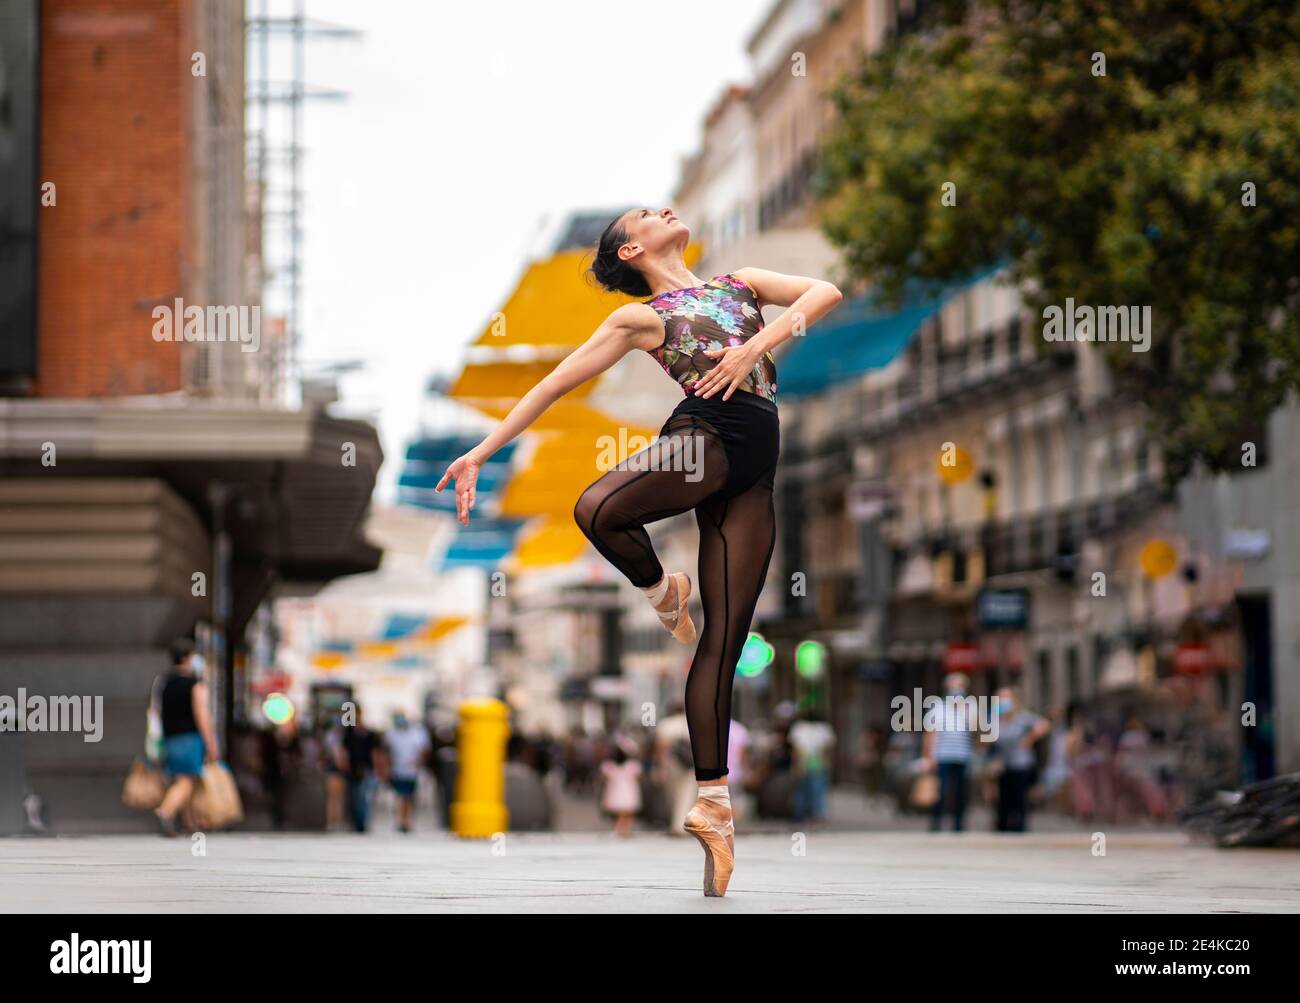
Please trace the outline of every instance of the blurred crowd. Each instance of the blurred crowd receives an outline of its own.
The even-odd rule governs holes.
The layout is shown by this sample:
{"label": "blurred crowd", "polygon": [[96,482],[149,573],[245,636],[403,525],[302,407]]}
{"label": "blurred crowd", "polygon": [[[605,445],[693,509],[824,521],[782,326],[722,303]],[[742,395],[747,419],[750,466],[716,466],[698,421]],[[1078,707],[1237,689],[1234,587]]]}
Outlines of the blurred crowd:
{"label": "blurred crowd", "polygon": [[[1134,707],[1076,703],[1050,708],[1044,716],[1021,705],[1014,687],[997,692],[1003,706],[998,741],[989,741],[976,725],[949,717],[932,733],[868,729],[856,758],[868,796],[892,798],[899,811],[929,812],[934,830],[951,820],[953,829],[963,828],[966,805],[983,802],[995,808],[995,828],[1005,831],[1024,830],[1031,809],[1049,810],[1085,823],[1104,822],[1124,825],[1171,822],[1181,809],[1233,784],[1235,764],[1231,721],[1206,692],[1189,690],[1163,702]],[[945,680],[946,693],[964,695],[967,680],[957,673]]]}
{"label": "blurred crowd", "polygon": [[[689,733],[681,704],[674,704],[654,728],[625,728],[594,735],[576,727],[560,739],[541,737],[521,744],[545,751],[533,761],[548,763],[558,770],[564,791],[576,797],[595,797],[603,812],[614,819],[615,832],[630,833],[636,820],[678,835],[681,821],[697,798]],[[733,812],[737,819],[752,816],[814,822],[825,820],[835,744],[835,732],[819,713],[808,711],[797,713],[789,705],[778,707],[771,719],[747,726],[733,719],[728,730],[728,781]]]}
{"label": "blurred crowd", "polygon": [[[733,719],[729,730],[728,779],[735,816],[816,823],[827,819],[830,786],[864,791],[869,807],[929,817],[931,828],[965,828],[970,807],[991,808],[994,829],[1023,832],[1033,811],[1044,810],[1090,823],[1170,823],[1180,809],[1231,783],[1234,768],[1230,723],[1205,699],[1153,709],[1072,705],[1040,712],[1022,705],[1014,688],[997,691],[1002,707],[995,742],[974,722],[943,720],[938,727],[915,732],[870,726],[852,748],[839,750],[835,731],[820,714],[782,705],[767,719],[747,725]],[[457,735],[454,717],[431,723],[396,714],[383,731],[372,728],[357,707],[352,721],[335,720],[316,730],[300,729],[296,718],[280,725],[238,728],[230,762],[246,801],[264,805],[273,828],[344,828],[367,832],[380,790],[392,806],[396,829],[411,832],[415,800],[423,784],[448,826],[457,766]],[[576,726],[563,734],[511,732],[506,751],[506,796],[513,830],[540,830],[560,827],[559,805],[587,803],[620,835],[647,828],[674,833],[696,796],[689,732],[680,704],[652,727],[628,726],[595,732]],[[947,693],[964,695],[964,676],[946,680]]]}
{"label": "blurred crowd", "polygon": [[[430,789],[443,824],[448,826],[457,768],[457,730],[453,720],[430,724],[397,714],[383,732],[371,727],[358,705],[348,722],[338,718],[317,729],[302,729],[296,717],[282,724],[237,728],[230,763],[247,804],[266,809],[272,828],[348,828],[361,833],[371,828],[374,804],[381,795],[393,805],[397,831],[411,832],[415,800],[422,784]],[[593,733],[576,726],[562,735],[512,733],[506,748],[506,797],[513,830],[551,829],[557,825],[559,802],[592,804],[618,834],[629,834],[639,825],[680,834],[678,823],[696,799],[692,752],[684,713],[678,704],[653,728],[623,728]],[[782,707],[770,722],[748,727],[733,719],[729,734],[729,781],[736,815],[818,821],[826,818],[835,742],[834,730],[818,715]]]}

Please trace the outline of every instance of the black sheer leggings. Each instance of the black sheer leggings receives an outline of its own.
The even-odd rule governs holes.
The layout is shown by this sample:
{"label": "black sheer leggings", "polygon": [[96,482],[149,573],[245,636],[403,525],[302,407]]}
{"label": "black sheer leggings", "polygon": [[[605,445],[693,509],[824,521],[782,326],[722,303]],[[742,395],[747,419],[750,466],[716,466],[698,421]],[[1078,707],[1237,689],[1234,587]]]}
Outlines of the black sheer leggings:
{"label": "black sheer leggings", "polygon": [[596,548],[638,588],[655,586],[664,574],[644,525],[694,509],[700,534],[697,586],[703,609],[703,626],[685,687],[685,707],[697,780],[725,777],[733,678],[769,565],[775,541],[772,471],[738,494],[727,491],[728,457],[720,436],[691,415],[673,417],[655,442],[603,476],[584,492],[575,508],[575,521]]}

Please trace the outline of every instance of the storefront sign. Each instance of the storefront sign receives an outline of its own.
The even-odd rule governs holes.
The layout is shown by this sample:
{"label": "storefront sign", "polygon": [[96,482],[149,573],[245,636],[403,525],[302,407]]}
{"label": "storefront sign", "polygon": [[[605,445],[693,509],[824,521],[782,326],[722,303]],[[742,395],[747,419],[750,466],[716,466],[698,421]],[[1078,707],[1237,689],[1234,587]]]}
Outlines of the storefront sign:
{"label": "storefront sign", "polygon": [[860,522],[868,522],[878,518],[887,512],[893,497],[893,492],[889,485],[880,481],[857,481],[849,484],[846,490],[846,508],[851,518]]}
{"label": "storefront sign", "polygon": [[1174,672],[1181,674],[1197,675],[1209,669],[1211,664],[1211,653],[1208,646],[1198,643],[1183,643],[1176,647],[1173,662]]}
{"label": "storefront sign", "polygon": [[1224,555],[1230,559],[1257,559],[1267,555],[1270,545],[1270,533],[1265,529],[1230,528],[1226,531],[1224,543]]}
{"label": "storefront sign", "polygon": [[1024,589],[985,589],[980,592],[977,598],[977,622],[982,627],[1000,627],[1022,629],[1027,627],[1029,598],[1028,591]]}
{"label": "storefront sign", "polygon": [[944,672],[958,672],[969,673],[977,670],[980,665],[980,653],[978,647],[972,644],[954,642],[949,644],[945,650],[943,661]]}

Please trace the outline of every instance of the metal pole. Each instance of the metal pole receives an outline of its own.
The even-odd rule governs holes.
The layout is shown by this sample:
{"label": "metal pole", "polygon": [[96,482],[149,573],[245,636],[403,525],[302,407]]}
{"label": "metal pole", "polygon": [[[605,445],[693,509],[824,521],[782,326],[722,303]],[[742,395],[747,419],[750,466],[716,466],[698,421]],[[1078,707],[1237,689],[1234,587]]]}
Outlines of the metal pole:
{"label": "metal pole", "polygon": [[219,482],[209,484],[209,496],[212,510],[213,528],[213,557],[212,622],[210,662],[214,669],[210,687],[210,698],[214,711],[214,729],[222,741],[224,755],[230,756],[234,700],[232,647],[227,636],[231,606],[231,538],[226,526],[226,509],[231,492],[228,486]]}
{"label": "metal pole", "polygon": [[300,335],[300,252],[302,108],[305,82],[305,0],[296,0],[293,21],[293,74],[291,103],[291,135],[290,158],[291,175],[290,196],[290,298],[289,309],[290,379],[296,382],[302,380],[299,365]]}

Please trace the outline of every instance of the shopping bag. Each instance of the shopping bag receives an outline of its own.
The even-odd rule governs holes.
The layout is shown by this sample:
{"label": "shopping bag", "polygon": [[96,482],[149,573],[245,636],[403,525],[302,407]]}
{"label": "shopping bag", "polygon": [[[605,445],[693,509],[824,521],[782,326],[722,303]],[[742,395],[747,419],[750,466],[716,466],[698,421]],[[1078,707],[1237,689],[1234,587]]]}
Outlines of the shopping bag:
{"label": "shopping bag", "polygon": [[151,690],[151,696],[146,715],[146,728],[145,751],[146,759],[151,763],[162,763],[164,756],[164,739],[161,722],[160,701],[161,677],[156,677]]}
{"label": "shopping bag", "polygon": [[939,801],[939,778],[934,772],[926,772],[917,777],[914,783],[911,794],[911,800],[913,807],[920,809],[931,808]]}
{"label": "shopping bag", "polygon": [[205,763],[201,778],[196,786],[188,807],[188,819],[191,827],[196,830],[211,830],[229,827],[243,820],[242,804],[234,778],[228,768],[223,763]]}
{"label": "shopping bag", "polygon": [[130,807],[141,810],[155,810],[162,802],[167,788],[162,772],[138,758],[134,760],[123,787],[122,796],[123,803]]}

